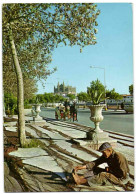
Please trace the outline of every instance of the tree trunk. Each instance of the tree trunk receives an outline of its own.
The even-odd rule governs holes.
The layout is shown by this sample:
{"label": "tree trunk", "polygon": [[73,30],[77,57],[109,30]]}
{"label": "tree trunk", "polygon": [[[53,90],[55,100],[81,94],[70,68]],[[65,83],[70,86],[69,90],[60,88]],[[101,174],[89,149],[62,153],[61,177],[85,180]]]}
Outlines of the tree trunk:
{"label": "tree trunk", "polygon": [[18,59],[15,45],[11,27],[9,24],[9,38],[10,42],[11,50],[13,57],[14,64],[17,77],[17,94],[18,110],[18,126],[19,138],[21,146],[21,147],[25,147],[24,146],[26,142],[25,125],[24,108],[24,95],[23,80],[22,73],[19,63]]}

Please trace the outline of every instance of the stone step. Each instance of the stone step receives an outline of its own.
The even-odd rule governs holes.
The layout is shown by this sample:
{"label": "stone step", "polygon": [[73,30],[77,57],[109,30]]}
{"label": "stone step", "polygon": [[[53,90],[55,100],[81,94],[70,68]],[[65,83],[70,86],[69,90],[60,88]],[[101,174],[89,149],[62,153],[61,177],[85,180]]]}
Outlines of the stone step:
{"label": "stone step", "polygon": [[75,156],[77,156],[82,159],[84,160],[85,158],[89,160],[90,157],[92,158],[93,161],[94,157],[92,157],[89,155],[91,154],[88,154],[85,152],[76,148],[74,148],[72,147],[72,143],[70,143],[67,141],[68,139],[63,137],[63,136],[51,131],[46,130],[40,127],[36,126],[33,125],[34,128],[43,132],[44,133],[48,134],[49,137],[53,140],[54,144],[55,144],[59,147],[65,150],[67,150],[67,151]]}
{"label": "stone step", "polygon": [[121,153],[126,157],[129,162],[129,164],[133,165],[134,167],[134,148],[130,147],[128,149],[128,146],[123,146],[122,144],[118,143],[117,144],[117,148],[116,146],[115,150]]}
{"label": "stone step", "polygon": [[[64,150],[66,150],[74,156],[76,157],[76,156],[82,159],[83,161],[86,157],[86,160],[91,161],[95,160],[95,159],[101,155],[101,153],[90,148],[91,147],[85,146],[81,146],[84,148],[88,151],[90,151],[90,154],[88,154],[84,151],[78,150],[74,148],[72,148],[72,144],[71,144],[67,142],[66,143],[66,139],[62,141],[62,139],[63,139],[65,138],[60,135],[59,138],[60,140],[55,139],[58,137],[54,135],[56,134],[55,133],[50,131],[50,132],[47,130],[45,130],[44,133],[47,133],[51,139],[54,138],[53,140],[56,145]],[[36,126],[32,126],[41,131],[43,131],[43,128]],[[85,142],[81,140],[76,140],[74,141],[81,142],[79,141]],[[66,157],[70,158],[69,156]],[[44,140],[41,141],[44,142]],[[103,165],[100,166],[103,167]]]}
{"label": "stone step", "polygon": [[52,139],[61,139],[59,140],[63,139],[61,140],[67,139],[63,136],[61,135],[56,131],[52,131],[54,132],[44,129],[46,128],[38,127],[40,126],[30,125],[31,126],[41,132],[45,134]]}
{"label": "stone step", "polygon": [[17,132],[17,127],[10,126],[8,127],[4,127],[4,129],[8,131]]}
{"label": "stone step", "polygon": [[62,192],[71,191],[71,190],[67,188],[64,180],[63,180],[54,173],[41,169],[38,168],[30,165],[24,164],[24,168],[22,169],[18,169],[20,170],[19,174],[20,173],[25,183],[25,184],[29,190],[29,192]]}
{"label": "stone step", "polygon": [[108,130],[103,130],[106,132],[117,135],[124,137],[128,137],[129,138],[134,139],[134,136],[126,134],[121,133]]}
{"label": "stone step", "polygon": [[[72,130],[69,125],[65,125],[61,126],[46,122],[45,126],[43,127],[27,124],[26,126],[26,130],[30,135],[39,140],[46,146],[43,149],[39,148],[27,148],[20,150],[20,148],[18,149],[18,153],[16,153],[16,157],[23,159],[23,164],[29,168],[34,167],[37,169],[41,169],[45,172],[50,172],[54,173],[66,181],[66,177],[65,172],[67,172],[67,168],[72,169],[74,164],[78,163],[81,164],[86,161],[92,161],[99,157],[101,153],[92,149],[84,144],[86,131],[82,130],[82,127],[77,129],[74,124]],[[130,173],[134,178],[134,165],[131,164],[134,163],[134,148],[126,146],[122,144],[117,143],[117,150],[123,153],[131,163],[130,168]],[[43,182],[42,185],[39,185],[39,190],[34,191],[45,191],[46,185],[43,188]],[[91,191],[91,188],[82,187],[79,191]],[[106,191],[107,187],[102,187],[99,191]],[[98,191],[98,187],[94,187],[92,191]],[[32,181],[28,181],[29,177],[26,174],[26,178],[29,184]],[[47,189],[51,192],[51,187]],[[75,188],[75,191],[78,191],[78,188]],[[105,167],[104,163],[101,167]],[[13,155],[13,152],[9,153]],[[38,184],[42,184],[39,181]],[[32,176],[30,174],[30,179]],[[108,191],[113,191],[109,189]],[[62,159],[64,156],[64,160]],[[71,161],[71,163],[68,162]],[[80,142],[80,147],[79,145]],[[44,174],[43,177],[44,179]],[[47,186],[48,188],[48,183]],[[35,186],[37,185],[32,185]]]}
{"label": "stone step", "polygon": [[[92,157],[92,161],[93,160],[100,156],[102,154],[100,153],[99,152],[94,150],[89,147],[84,145],[85,143],[85,141],[84,140],[74,139],[74,141],[80,143],[80,145],[81,147],[86,149],[88,151],[90,151],[90,155],[89,153],[86,157],[84,153],[82,158],[82,154],[80,150],[79,152],[76,152],[72,147],[71,148],[72,144],[70,144],[64,140],[66,138],[62,137],[64,136],[59,136],[60,139],[62,139],[65,141],[62,141],[56,140],[55,132],[49,132],[49,131],[37,126],[36,125],[37,130],[43,131],[44,133],[49,134],[47,135],[51,138],[55,138],[54,141],[55,144],[59,147],[64,149],[65,150],[66,150],[72,154],[72,155],[77,156],[82,159],[89,158],[85,160],[91,161],[90,157],[91,159]],[[119,148],[116,150],[122,152],[123,149],[123,154],[125,154],[126,158],[131,162],[129,163],[133,163],[134,159],[132,156],[133,156],[132,151],[133,153],[133,149],[132,148],[131,153],[130,150],[128,151],[127,147],[121,145],[119,146],[120,145],[116,146]],[[133,170],[131,170],[131,174],[134,175]],[[41,141],[44,142],[44,140]],[[33,127],[35,127],[34,125]],[[83,151],[85,152],[87,151]],[[78,153],[80,152],[80,154]],[[91,154],[92,152],[92,156]],[[130,153],[130,155],[128,154]]]}
{"label": "stone step", "polygon": [[68,155],[58,151],[59,150],[57,150],[53,148],[50,148],[57,153],[58,153],[63,156],[67,158],[69,160],[70,158],[70,160],[75,162],[78,163],[82,164],[82,162],[77,159],[74,158]]}
{"label": "stone step", "polygon": [[134,148],[134,142],[130,142],[123,140],[118,139],[117,142],[125,146]]}
{"label": "stone step", "polygon": [[116,139],[118,140],[116,141],[122,140],[127,142],[125,143],[129,143],[129,142],[134,144],[134,139],[129,138],[127,137],[123,137],[119,135],[109,134],[109,137]]}
{"label": "stone step", "polygon": [[6,126],[9,127],[7,126],[12,127],[17,125],[17,121],[13,122],[5,122],[3,125],[5,128]]}
{"label": "stone step", "polygon": [[86,138],[86,132],[77,130],[75,129],[69,128],[67,127],[57,126],[50,123],[47,123],[46,127],[47,125],[48,127],[56,130],[65,134],[66,135],[71,137],[72,138]]}
{"label": "stone step", "polygon": [[[80,130],[86,132],[88,132],[90,129],[90,127],[84,126],[81,125],[81,126],[78,125],[74,123],[75,124],[67,123],[69,122],[56,121],[52,120],[54,121],[51,120],[51,122],[49,119],[48,123],[52,123],[50,124],[55,125],[63,127],[73,127],[73,129]],[[108,133],[109,133],[109,135],[110,137],[118,140],[122,140],[130,142],[134,142],[134,137],[130,135],[120,133],[106,130],[103,130]]]}
{"label": "stone step", "polygon": [[16,151],[10,152],[9,155],[21,158],[23,163],[26,164],[40,168],[45,170],[50,171],[56,174],[62,178],[62,179],[66,180],[65,174],[63,170],[56,162],[53,157],[49,156],[47,152],[44,150],[40,148],[20,148]]}
{"label": "stone step", "polygon": [[[81,146],[86,145],[88,143],[84,140],[74,139],[74,141],[80,143]],[[49,133],[46,129],[44,132],[43,130],[41,127],[38,127],[36,128],[42,131],[45,133],[46,130],[47,132],[46,133],[50,134]],[[125,153],[128,153],[128,150],[125,149]],[[61,138],[62,137],[63,140],[64,138],[64,137],[60,136],[59,138]],[[124,147],[125,146],[121,146],[121,149]],[[86,148],[88,147],[88,149],[90,149],[87,145]],[[63,129],[63,134],[65,132]],[[51,132],[50,133],[51,135]],[[71,136],[71,133],[70,134]],[[54,134],[53,133],[53,135],[54,135]],[[51,136],[50,135],[50,137],[51,137]],[[114,139],[113,140],[114,142]],[[133,155],[133,154],[132,153],[132,155]],[[130,157],[129,156],[129,158],[130,158]],[[121,151],[121,150],[120,150],[120,151]]]}
{"label": "stone step", "polygon": [[59,126],[66,127],[79,130],[83,131],[87,131],[92,127],[88,127],[81,125],[74,124],[66,121],[61,122],[63,121],[58,121],[54,120],[56,121],[52,120],[47,120],[49,119],[46,120],[46,117],[45,119],[47,122],[47,123],[51,123],[51,124]]}

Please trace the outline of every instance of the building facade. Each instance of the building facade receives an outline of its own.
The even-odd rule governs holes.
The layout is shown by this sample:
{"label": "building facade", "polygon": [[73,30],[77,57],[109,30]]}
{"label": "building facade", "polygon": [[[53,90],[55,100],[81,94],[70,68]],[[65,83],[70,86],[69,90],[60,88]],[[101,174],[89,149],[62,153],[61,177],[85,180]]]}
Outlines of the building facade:
{"label": "building facade", "polygon": [[76,87],[68,86],[70,85],[66,86],[63,81],[62,85],[61,83],[60,85],[58,81],[57,87],[54,86],[54,94],[57,94],[63,96],[67,96],[68,94],[72,94],[76,96]]}
{"label": "building facade", "polygon": [[122,96],[122,99],[120,100],[111,99],[107,99],[107,103],[118,103],[116,102],[121,103],[123,103],[121,102],[126,103],[133,103],[133,96],[131,95],[124,94],[120,96]]}

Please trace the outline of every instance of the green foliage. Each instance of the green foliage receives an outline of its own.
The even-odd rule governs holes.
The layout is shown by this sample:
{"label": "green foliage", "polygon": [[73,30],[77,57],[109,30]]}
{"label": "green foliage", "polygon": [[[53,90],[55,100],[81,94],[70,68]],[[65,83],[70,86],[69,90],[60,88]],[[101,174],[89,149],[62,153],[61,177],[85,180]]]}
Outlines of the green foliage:
{"label": "green foliage", "polygon": [[78,99],[79,101],[83,101],[87,102],[89,99],[89,97],[87,93],[85,92],[81,92],[77,94]]}
{"label": "green foliage", "polygon": [[64,101],[64,98],[61,96],[56,94],[55,96],[54,94],[54,102],[59,102]]}
{"label": "green foliage", "polygon": [[[59,96],[59,97],[58,101],[54,101],[57,102],[64,102],[65,100],[65,98],[63,96]],[[55,96],[56,96],[56,95],[55,94]]]}
{"label": "green foliage", "polygon": [[24,109],[28,109],[32,108],[32,105],[30,105],[29,100],[25,100],[24,103]]}
{"label": "green foliage", "polygon": [[[18,101],[19,121],[20,131],[23,132],[25,127],[24,116],[21,112],[24,108],[23,103],[23,84],[22,73],[24,78],[37,81],[40,80],[46,80],[48,76],[57,69],[49,70],[48,65],[51,61],[51,53],[60,43],[67,44],[71,46],[75,45],[79,45],[81,48],[87,45],[92,45],[96,44],[96,40],[95,33],[96,33],[95,26],[98,25],[96,20],[98,15],[99,15],[100,11],[96,9],[97,5],[90,3],[57,3],[59,4],[54,3],[50,4],[46,3],[37,4],[35,3],[31,4],[23,3],[9,3],[7,4],[3,4],[2,9],[2,21],[3,39],[2,37],[3,45],[3,52],[4,80],[7,80],[6,70],[10,70],[8,73],[12,72],[12,76],[8,82],[13,84],[16,81],[18,88]],[[24,133],[20,133],[21,138],[20,139],[21,145],[25,144],[25,137]],[[50,97],[50,100],[53,101],[53,98]],[[6,85],[4,84],[4,90]],[[15,70],[16,72],[16,77],[15,74]]]}
{"label": "green foliage", "polygon": [[36,97],[36,103],[40,103],[38,102],[43,103],[44,102],[44,98],[43,94],[37,94]]}
{"label": "green foliage", "polygon": [[48,64],[52,61],[51,56],[52,52],[60,43],[71,46],[75,45],[79,45],[81,49],[87,45],[92,45],[96,44],[96,39],[95,35],[97,32],[96,26],[98,25],[96,20],[100,12],[97,8],[97,5],[92,3],[44,3],[35,3],[31,4],[23,3],[12,4],[8,4],[3,4],[2,10],[3,12],[2,16],[3,22],[3,56],[4,72],[9,71],[9,76],[12,71],[11,81],[15,82],[15,77],[13,63],[8,39],[9,25],[13,32],[13,33],[19,60],[21,68],[24,78],[28,77],[27,78],[35,80],[46,80],[48,76],[56,70],[56,67],[52,70],[48,69]]}
{"label": "green foliage", "polygon": [[115,88],[114,87],[111,91],[107,91],[106,94],[107,98],[117,100],[119,100],[123,98],[119,93],[115,92]]}
{"label": "green foliage", "polygon": [[133,95],[133,84],[129,86],[129,92],[132,96]]}
{"label": "green foliage", "polygon": [[75,99],[75,95],[71,94],[66,95],[68,96],[71,101]]}
{"label": "green foliage", "polygon": [[38,99],[38,103],[42,103],[40,104],[45,103],[50,103],[57,102],[55,103],[60,102],[64,102],[65,100],[65,98],[64,97],[59,95],[55,95],[52,93],[46,93],[42,94],[38,94],[31,99],[29,101],[30,104],[35,104],[36,102],[37,97]]}
{"label": "green foliage", "polygon": [[[17,82],[15,70],[14,70],[11,57],[11,54],[6,51],[8,53],[3,53],[3,84],[4,92],[8,93],[12,93],[15,96],[17,96]],[[30,78],[26,77],[23,73],[24,88],[24,98],[27,99],[32,98],[32,97],[37,91],[37,87],[36,80],[32,79],[34,78]],[[8,56],[5,56],[6,55]]]}
{"label": "green foliage", "polygon": [[96,105],[100,103],[105,97],[105,88],[101,82],[97,79],[96,81],[92,81],[90,84],[90,87],[87,87],[87,91],[88,95],[92,101],[93,105]]}
{"label": "green foliage", "polygon": [[35,104],[36,98],[36,96],[34,96],[30,99],[29,100],[30,105],[31,104]]}
{"label": "green foliage", "polygon": [[57,102],[61,102],[65,101],[65,98],[59,95],[55,95],[52,93],[46,93],[42,94],[44,95],[45,102],[48,102],[46,103],[51,102],[49,103]]}
{"label": "green foliage", "polygon": [[22,147],[27,148],[40,147],[42,148],[43,146],[42,142],[37,139],[31,139],[29,143],[27,143]]}
{"label": "green foliage", "polygon": [[17,113],[17,98],[11,93],[5,93],[4,96],[4,100],[5,110],[8,115],[12,115]]}

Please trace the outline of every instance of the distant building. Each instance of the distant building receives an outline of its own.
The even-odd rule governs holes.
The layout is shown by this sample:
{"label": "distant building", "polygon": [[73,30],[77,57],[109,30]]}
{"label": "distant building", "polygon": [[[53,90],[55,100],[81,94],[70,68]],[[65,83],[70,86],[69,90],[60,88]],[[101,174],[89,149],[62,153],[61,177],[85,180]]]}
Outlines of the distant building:
{"label": "distant building", "polygon": [[133,95],[122,94],[124,95],[122,95],[123,97],[122,102],[133,102]]}
{"label": "distant building", "polygon": [[123,97],[121,100],[109,99],[107,99],[107,103],[118,103],[116,102],[121,103],[123,103],[121,102],[126,103],[133,103],[133,96],[131,95],[125,94],[120,95]]}
{"label": "distant building", "polygon": [[63,84],[59,84],[59,81],[56,88],[54,85],[54,94],[57,94],[63,96],[67,96],[68,94],[72,94],[76,96],[76,87],[73,87],[68,85],[67,87],[64,83],[63,81]]}

